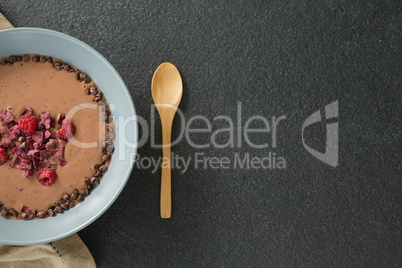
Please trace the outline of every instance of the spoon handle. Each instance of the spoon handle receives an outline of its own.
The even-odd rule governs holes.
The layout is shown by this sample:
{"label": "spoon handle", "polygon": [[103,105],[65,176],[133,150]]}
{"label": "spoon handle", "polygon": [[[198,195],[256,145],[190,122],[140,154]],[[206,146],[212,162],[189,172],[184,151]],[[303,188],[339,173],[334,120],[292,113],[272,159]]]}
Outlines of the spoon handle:
{"label": "spoon handle", "polygon": [[162,134],[163,154],[163,158],[161,180],[161,189],[160,212],[162,218],[171,218],[171,138],[172,122],[167,122],[165,121],[162,125]]}

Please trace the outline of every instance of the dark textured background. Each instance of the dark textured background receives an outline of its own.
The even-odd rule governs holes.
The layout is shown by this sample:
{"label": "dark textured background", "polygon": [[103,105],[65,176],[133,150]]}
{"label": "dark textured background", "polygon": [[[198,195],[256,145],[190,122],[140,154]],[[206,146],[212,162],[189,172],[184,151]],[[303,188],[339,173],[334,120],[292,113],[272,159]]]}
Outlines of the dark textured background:
{"label": "dark textured background", "polygon": [[[187,267],[191,265],[220,267],[245,266],[353,266],[402,266],[401,227],[401,40],[401,5],[400,1],[215,1],[79,1],[19,1],[1,0],[0,11],[17,27],[26,26],[47,28],[65,33],[84,41],[105,56],[119,72],[129,89],[138,113],[150,123],[151,99],[150,84],[154,70],[165,60],[177,65],[183,77],[184,91],[181,108],[187,119],[201,114],[212,120],[217,115],[226,115],[236,120],[238,102],[242,102],[243,122],[253,115],[272,116],[286,115],[287,119],[279,124],[277,149],[253,149],[243,143],[243,147],[195,150],[184,139],[172,149],[181,156],[194,157],[194,152],[202,152],[206,155],[233,158],[235,153],[264,157],[271,151],[286,158],[287,170],[240,169],[203,170],[192,167],[185,174],[173,170],[173,214],[171,220],[162,220],[159,215],[160,171],[153,174],[147,170],[135,169],[125,189],[110,209],[95,222],[79,233],[100,267],[149,266]],[[303,147],[301,140],[301,125],[310,114],[339,99],[340,163],[335,169],[313,158]],[[317,125],[307,133],[309,145],[325,150],[325,127]],[[158,157],[162,151],[150,147],[149,142],[137,151],[143,157]],[[255,143],[271,142],[269,135],[260,133],[251,137]],[[209,141],[211,134],[193,134],[193,140],[200,143]],[[213,131],[226,127],[221,120],[213,124]],[[174,137],[179,134],[179,123],[176,119]],[[223,134],[218,139],[223,143],[229,138]],[[159,119],[155,119],[156,131],[160,130]]]}

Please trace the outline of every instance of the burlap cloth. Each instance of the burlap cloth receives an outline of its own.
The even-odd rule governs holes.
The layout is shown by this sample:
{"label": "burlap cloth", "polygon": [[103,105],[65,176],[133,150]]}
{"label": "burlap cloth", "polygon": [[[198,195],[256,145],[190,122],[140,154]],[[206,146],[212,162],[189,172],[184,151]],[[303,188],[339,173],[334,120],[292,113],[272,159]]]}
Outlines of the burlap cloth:
{"label": "burlap cloth", "polygon": [[41,267],[45,268],[49,267],[78,267],[82,268],[91,267],[96,267],[93,257],[85,245],[76,233],[73,235],[68,237],[51,243],[28,246],[13,246],[0,244],[0,268],[18,268]]}
{"label": "burlap cloth", "polygon": [[[73,235],[68,237],[51,243],[28,246],[13,246],[0,244],[0,268],[6,267],[9,268],[17,268],[22,267],[26,268],[33,267],[41,267],[45,268],[50,267],[97,267],[92,256],[88,249],[76,233]],[[4,29],[13,28],[13,26],[0,12],[0,30]]]}

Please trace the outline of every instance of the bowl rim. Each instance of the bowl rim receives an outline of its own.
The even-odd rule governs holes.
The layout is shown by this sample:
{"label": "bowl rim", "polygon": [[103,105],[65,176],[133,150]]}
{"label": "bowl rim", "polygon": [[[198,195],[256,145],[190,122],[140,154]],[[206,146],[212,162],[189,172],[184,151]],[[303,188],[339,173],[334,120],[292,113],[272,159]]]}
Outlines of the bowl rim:
{"label": "bowl rim", "polygon": [[[124,178],[118,188],[113,195],[103,207],[99,211],[86,221],[80,224],[75,228],[55,236],[41,239],[35,239],[23,241],[13,241],[0,238],[0,243],[11,245],[32,245],[52,242],[74,234],[88,226],[100,217],[115,201],[119,195],[120,195],[132,173],[135,164],[133,160],[137,153],[138,131],[137,115],[133,101],[125,83],[119,74],[109,61],[93,48],[87,44],[72,36],[56,31],[47,29],[34,27],[19,27],[17,28],[13,28],[0,30],[0,36],[8,32],[22,32],[31,31],[61,38],[73,42],[82,47],[88,50],[98,58],[111,70],[117,81],[122,87],[125,97],[127,100],[129,105],[129,109],[135,121],[133,126],[134,134],[134,147],[130,149],[130,155],[134,156],[134,157],[124,161],[129,161],[129,167],[124,175]],[[37,219],[40,220],[47,220],[45,219]]]}

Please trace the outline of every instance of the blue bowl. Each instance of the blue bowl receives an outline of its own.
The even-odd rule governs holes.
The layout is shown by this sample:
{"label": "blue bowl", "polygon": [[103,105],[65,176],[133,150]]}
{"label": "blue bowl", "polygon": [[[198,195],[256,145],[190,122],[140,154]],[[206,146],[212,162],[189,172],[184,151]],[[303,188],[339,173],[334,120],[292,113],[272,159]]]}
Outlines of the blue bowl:
{"label": "blue bowl", "polygon": [[[131,97],[123,81],[117,72],[105,58],[88,45],[68,35],[49,30],[37,28],[14,28],[0,31],[0,58],[15,54],[22,54],[29,53],[53,56],[77,67],[89,75],[103,92],[110,105],[115,107],[112,113],[115,120],[116,130],[115,151],[109,168],[99,184],[84,201],[73,208],[57,216],[31,221],[6,219],[0,216],[0,243],[14,245],[29,245],[45,243],[55,241],[80,231],[98,218],[109,208],[119,195],[124,187],[133,169],[136,150],[136,145],[138,138],[138,129],[135,110]],[[133,145],[127,146],[125,141],[126,139]]]}

